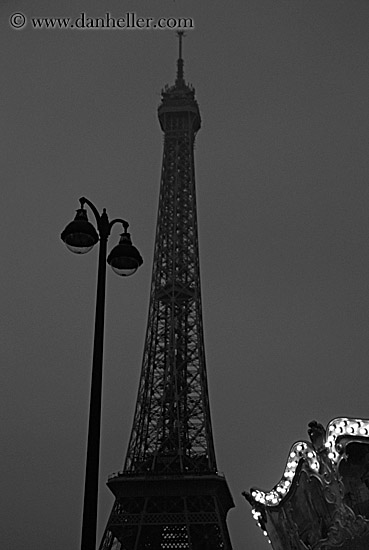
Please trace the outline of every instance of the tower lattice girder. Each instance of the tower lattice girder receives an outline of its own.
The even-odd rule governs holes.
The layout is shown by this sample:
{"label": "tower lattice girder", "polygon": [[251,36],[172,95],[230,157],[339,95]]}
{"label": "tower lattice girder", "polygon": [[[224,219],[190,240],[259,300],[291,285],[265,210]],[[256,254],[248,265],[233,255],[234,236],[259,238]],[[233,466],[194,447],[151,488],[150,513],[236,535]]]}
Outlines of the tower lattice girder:
{"label": "tower lattice girder", "polygon": [[181,38],[176,85],[164,88],[158,112],[160,124],[164,134],[164,148],[148,321],[138,395],[132,430],[123,471],[109,479],[108,485],[116,498],[100,548],[104,550],[232,550],[226,524],[226,515],[233,502],[225,478],[217,473],[210,414],[205,360],[200,281],[194,164],[194,141],[201,124],[200,112],[192,88],[184,82]]}
{"label": "tower lattice girder", "polygon": [[211,429],[205,363],[201,306],[193,157],[194,135],[194,118],[192,113],[181,113],[182,117],[177,118],[177,112],[164,112],[161,119],[165,132],[163,164],[148,325],[143,364],[134,424],[125,469],[132,471],[156,471],[160,470],[178,473],[203,469],[215,471],[216,467]]}

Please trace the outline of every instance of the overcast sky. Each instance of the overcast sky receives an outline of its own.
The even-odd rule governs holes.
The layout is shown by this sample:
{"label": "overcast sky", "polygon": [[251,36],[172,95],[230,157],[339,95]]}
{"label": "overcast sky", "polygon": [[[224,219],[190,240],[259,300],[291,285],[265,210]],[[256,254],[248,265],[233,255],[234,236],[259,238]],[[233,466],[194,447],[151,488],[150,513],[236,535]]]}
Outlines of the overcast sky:
{"label": "overcast sky", "polygon": [[[365,0],[236,0],[232,2],[179,0],[1,0],[0,17],[1,241],[1,424],[0,538],[2,549],[72,550],[79,549],[98,250],[80,258],[67,252],[59,234],[73,216],[83,194],[111,216],[127,218],[134,243],[140,250],[145,262],[135,276],[124,280],[108,271],[99,525],[99,539],[114,501],[105,484],[108,475],[122,468],[134,410],[146,328],[163,140],[156,113],[163,85],[174,82],[178,40],[169,30],[34,30],[30,22],[20,31],[9,26],[9,16],[16,11],[30,17],[78,17],[82,11],[91,17],[103,17],[106,12],[117,18],[131,11],[142,17],[193,17],[195,28],[188,31],[183,43],[185,79],[195,86],[203,123],[196,142],[196,172],[204,322],[212,418],[219,470],[225,473],[237,506],[227,517],[234,550],[267,550],[268,544],[255,525],[241,492],[253,486],[268,490],[280,480],[291,443],[306,438],[307,423],[314,418],[326,425],[335,416],[369,417],[368,392],[369,337],[369,185],[368,125],[369,105],[369,3]],[[115,228],[109,246],[117,244],[119,231]]]}

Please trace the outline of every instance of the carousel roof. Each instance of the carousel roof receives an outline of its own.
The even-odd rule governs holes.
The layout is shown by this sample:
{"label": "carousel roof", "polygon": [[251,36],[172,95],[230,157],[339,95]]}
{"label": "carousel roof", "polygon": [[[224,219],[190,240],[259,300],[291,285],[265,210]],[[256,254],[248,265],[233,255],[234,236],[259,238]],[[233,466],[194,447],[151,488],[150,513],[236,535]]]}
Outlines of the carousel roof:
{"label": "carousel roof", "polygon": [[326,429],[316,421],[310,422],[308,431],[311,441],[298,441],[291,447],[282,478],[269,492],[254,488],[244,495],[251,505],[253,516],[275,550],[326,550],[339,547],[343,550],[367,550],[369,546],[369,420],[346,418],[336,418],[329,423]]}

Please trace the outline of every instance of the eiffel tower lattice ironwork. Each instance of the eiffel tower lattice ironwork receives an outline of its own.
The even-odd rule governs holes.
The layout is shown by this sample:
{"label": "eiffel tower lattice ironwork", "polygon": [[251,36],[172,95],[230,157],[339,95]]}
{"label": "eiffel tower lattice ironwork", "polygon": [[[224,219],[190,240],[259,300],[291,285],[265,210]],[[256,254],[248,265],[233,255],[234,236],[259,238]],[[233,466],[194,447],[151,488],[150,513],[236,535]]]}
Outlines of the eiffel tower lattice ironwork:
{"label": "eiffel tower lattice ironwork", "polygon": [[182,33],[179,33],[179,55],[175,85],[164,87],[158,113],[161,128],[164,133],[164,147],[154,259],[148,321],[142,369],[132,430],[123,471],[110,477],[107,484],[115,497],[115,502],[99,550],[232,550],[226,522],[227,511],[234,505],[226,480],[217,470],[210,415],[205,359],[200,286],[194,166],[194,141],[201,124],[200,114],[193,88],[186,83],[183,76]]}

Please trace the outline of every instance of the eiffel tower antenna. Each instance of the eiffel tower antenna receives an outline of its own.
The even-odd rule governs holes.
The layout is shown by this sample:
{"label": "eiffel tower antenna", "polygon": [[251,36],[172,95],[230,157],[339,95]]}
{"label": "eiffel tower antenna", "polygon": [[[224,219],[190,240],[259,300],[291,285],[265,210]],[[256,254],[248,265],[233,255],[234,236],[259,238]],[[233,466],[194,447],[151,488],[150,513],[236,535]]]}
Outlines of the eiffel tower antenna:
{"label": "eiffel tower antenna", "polygon": [[184,31],[177,31],[177,34],[179,42],[179,54],[177,62],[177,76],[176,83],[179,84],[184,84],[184,80],[183,65],[184,64],[182,56],[182,40],[184,36]]}

